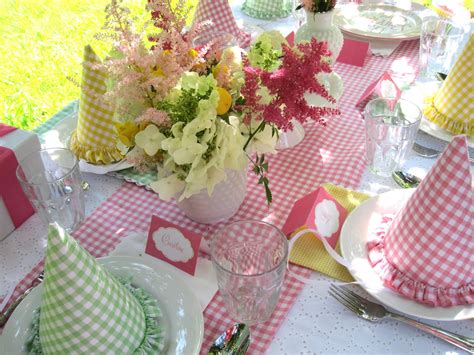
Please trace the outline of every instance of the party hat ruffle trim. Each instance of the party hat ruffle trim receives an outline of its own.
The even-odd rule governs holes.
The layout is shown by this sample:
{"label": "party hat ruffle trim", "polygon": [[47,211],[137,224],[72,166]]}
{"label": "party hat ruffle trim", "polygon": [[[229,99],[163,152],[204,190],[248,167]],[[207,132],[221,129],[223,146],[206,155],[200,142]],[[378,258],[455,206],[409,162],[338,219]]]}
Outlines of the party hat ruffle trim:
{"label": "party hat ruffle trim", "polygon": [[80,143],[77,137],[77,131],[74,131],[71,137],[70,148],[78,158],[94,164],[98,164],[103,165],[110,164],[122,160],[123,156],[120,152],[116,147],[98,148],[89,146],[89,145]]}
{"label": "party hat ruffle trim", "polygon": [[277,18],[283,18],[288,17],[291,13],[291,7],[286,8],[288,9],[283,9],[279,11],[275,11],[271,12],[262,10],[257,10],[250,6],[248,6],[246,2],[242,5],[242,6],[241,10],[247,15],[253,17],[261,19],[265,19],[267,20]]}
{"label": "party hat ruffle trim", "polygon": [[[147,292],[140,288],[137,288],[131,285],[131,278],[127,279],[117,278],[123,285],[135,298],[139,303],[144,312],[146,325],[144,337],[139,347],[133,353],[137,355],[154,354],[159,353],[164,349],[165,341],[162,328],[157,323],[156,318],[162,316],[161,310],[157,304],[156,300],[151,297]],[[31,326],[31,332],[26,343],[29,354],[33,354],[42,355],[43,353],[40,341],[39,333],[40,309],[37,309],[34,313]]]}
{"label": "party hat ruffle trim", "polygon": [[442,128],[453,134],[465,134],[469,136],[474,135],[474,121],[471,120],[467,122],[463,121],[456,121],[455,119],[448,117],[442,113],[435,107],[434,102],[434,96],[433,96],[426,99],[426,105],[423,111],[424,116],[429,120],[437,125]]}
{"label": "party hat ruffle trim", "polygon": [[393,217],[384,216],[381,225],[374,233],[373,239],[367,243],[369,261],[375,271],[381,278],[386,286],[400,294],[415,301],[434,307],[449,307],[459,305],[465,305],[474,304],[474,283],[470,282],[458,288],[449,288],[435,287],[419,281],[414,280],[399,270],[387,260],[384,250],[384,238],[388,227],[391,223]]}

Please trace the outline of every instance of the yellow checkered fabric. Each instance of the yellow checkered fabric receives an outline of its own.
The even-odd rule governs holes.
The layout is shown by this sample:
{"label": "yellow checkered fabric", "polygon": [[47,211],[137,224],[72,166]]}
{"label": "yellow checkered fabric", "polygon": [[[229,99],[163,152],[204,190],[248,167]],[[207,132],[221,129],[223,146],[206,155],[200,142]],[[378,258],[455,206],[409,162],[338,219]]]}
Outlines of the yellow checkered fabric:
{"label": "yellow checkered fabric", "polygon": [[[321,272],[331,277],[342,281],[349,282],[354,280],[346,268],[333,259],[326,251],[321,241],[312,234],[308,233],[299,238],[294,245],[290,254],[290,262]],[[324,184],[323,186],[329,194],[335,198],[349,213],[369,197],[368,195],[358,192],[353,191],[331,184]],[[339,241],[335,249],[340,253]],[[293,233],[294,236],[300,230],[307,227],[302,227]]]}
{"label": "yellow checkered fabric", "polygon": [[79,110],[77,128],[72,134],[70,146],[78,158],[83,159],[91,163],[98,164],[108,164],[120,160],[124,157],[116,147],[117,137],[113,122],[113,115],[114,113],[109,104],[104,101],[103,96],[106,91],[106,87],[107,73],[102,69],[96,66],[102,62],[89,44],[84,50],[84,57]]}
{"label": "yellow checkered fabric", "polygon": [[434,96],[428,99],[424,111],[425,117],[439,126],[454,134],[461,134],[474,135],[474,54],[474,34],[471,34],[469,39],[460,56],[446,78],[441,87]]}

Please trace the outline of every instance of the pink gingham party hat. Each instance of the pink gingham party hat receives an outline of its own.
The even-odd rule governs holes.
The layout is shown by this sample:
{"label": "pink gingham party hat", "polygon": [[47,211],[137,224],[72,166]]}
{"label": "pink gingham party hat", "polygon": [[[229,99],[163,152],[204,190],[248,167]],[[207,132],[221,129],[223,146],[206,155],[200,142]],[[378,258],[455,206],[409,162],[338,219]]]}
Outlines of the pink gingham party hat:
{"label": "pink gingham party hat", "polygon": [[369,260],[373,268],[383,280],[385,285],[405,296],[418,302],[437,307],[448,307],[458,305],[474,304],[474,195],[467,146],[466,137],[461,135],[454,138],[410,198],[395,216],[383,216],[381,226],[375,231],[367,245]]}
{"label": "pink gingham party hat", "polygon": [[252,36],[239,28],[231,10],[228,0],[199,0],[193,21],[193,27],[201,23],[208,21],[212,21],[212,32],[226,32],[234,35],[240,47],[244,48],[248,47]]}

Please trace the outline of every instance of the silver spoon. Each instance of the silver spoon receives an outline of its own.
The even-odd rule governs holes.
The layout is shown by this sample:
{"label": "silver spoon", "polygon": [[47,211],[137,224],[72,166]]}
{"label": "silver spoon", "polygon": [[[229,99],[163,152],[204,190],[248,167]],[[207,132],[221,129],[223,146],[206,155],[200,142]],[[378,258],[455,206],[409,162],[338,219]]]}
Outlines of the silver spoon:
{"label": "silver spoon", "polygon": [[211,355],[242,355],[246,354],[248,348],[250,343],[250,335],[249,328],[246,324],[242,323],[237,323],[230,327],[217,338],[209,349],[208,354]]}
{"label": "silver spoon", "polygon": [[400,186],[403,188],[413,188],[418,186],[421,181],[421,179],[414,175],[401,171],[396,171],[392,173],[392,177],[395,182]]}

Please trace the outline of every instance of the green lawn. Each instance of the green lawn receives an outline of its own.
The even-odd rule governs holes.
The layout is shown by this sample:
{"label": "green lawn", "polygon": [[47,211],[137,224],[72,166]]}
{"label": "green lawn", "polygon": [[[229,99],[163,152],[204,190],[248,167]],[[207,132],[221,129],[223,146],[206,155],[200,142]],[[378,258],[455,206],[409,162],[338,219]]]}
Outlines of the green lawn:
{"label": "green lawn", "polygon": [[[79,97],[78,83],[80,79],[83,48],[86,44],[91,44],[102,56],[108,51],[109,44],[94,39],[94,34],[100,33],[105,18],[104,9],[110,0],[96,0],[90,1],[72,0],[0,0],[0,25],[2,40],[0,44],[0,121],[27,130],[33,129],[49,118],[67,104]],[[125,0],[124,3],[133,5],[132,11],[146,17],[147,12],[143,9],[147,0]],[[197,0],[193,0],[189,3],[197,3]]]}

